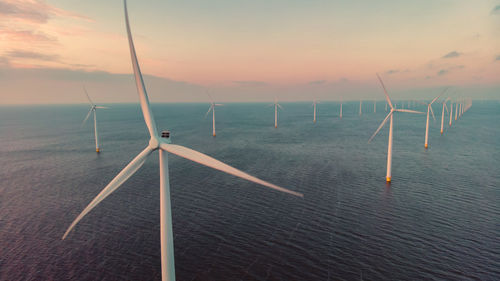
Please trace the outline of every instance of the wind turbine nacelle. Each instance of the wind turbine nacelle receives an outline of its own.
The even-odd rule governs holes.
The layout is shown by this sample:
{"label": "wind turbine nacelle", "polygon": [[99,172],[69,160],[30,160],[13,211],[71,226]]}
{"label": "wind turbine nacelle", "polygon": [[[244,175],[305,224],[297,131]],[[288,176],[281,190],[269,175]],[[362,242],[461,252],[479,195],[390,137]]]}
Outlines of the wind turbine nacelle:
{"label": "wind turbine nacelle", "polygon": [[166,139],[167,143],[170,143],[171,141],[170,136],[171,134],[169,130],[165,130],[161,132],[161,137],[165,139]]}

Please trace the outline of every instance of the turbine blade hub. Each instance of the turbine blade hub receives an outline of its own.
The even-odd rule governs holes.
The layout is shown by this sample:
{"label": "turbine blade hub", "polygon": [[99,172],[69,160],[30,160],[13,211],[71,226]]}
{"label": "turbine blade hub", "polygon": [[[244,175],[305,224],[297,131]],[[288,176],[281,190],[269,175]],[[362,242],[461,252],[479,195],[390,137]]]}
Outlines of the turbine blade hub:
{"label": "turbine blade hub", "polygon": [[160,144],[159,140],[155,137],[151,137],[150,141],[149,142],[149,148],[151,148],[153,150],[157,150],[159,148]]}

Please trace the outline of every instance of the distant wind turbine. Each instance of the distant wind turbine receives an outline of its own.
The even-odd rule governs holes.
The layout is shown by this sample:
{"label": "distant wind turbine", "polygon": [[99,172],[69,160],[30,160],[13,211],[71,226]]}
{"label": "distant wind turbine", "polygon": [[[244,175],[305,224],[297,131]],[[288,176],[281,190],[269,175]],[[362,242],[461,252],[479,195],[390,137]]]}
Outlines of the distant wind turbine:
{"label": "distant wind turbine", "polygon": [[435,116],[433,112],[432,105],[447,89],[447,87],[440,95],[435,98],[429,103],[428,104],[424,103],[422,103],[427,105],[427,115],[426,122],[425,141],[424,146],[427,150],[428,146],[428,142],[429,126],[429,113],[431,113],[434,120],[435,122]]}
{"label": "distant wind turbine", "polygon": [[386,180],[389,184],[392,179],[392,154],[393,132],[393,116],[394,112],[405,112],[410,113],[423,114],[423,112],[416,111],[404,109],[398,109],[394,108],[392,103],[389,97],[384,84],[382,80],[378,74],[376,74],[383,88],[385,95],[386,100],[391,109],[389,113],[386,117],[382,122],[378,128],[368,141],[369,144],[372,140],[382,128],[390,118],[389,136],[388,143],[387,164]]}
{"label": "distant wind turbine", "polygon": [[447,98],[442,102],[443,106],[442,110],[441,127],[440,133],[443,134],[444,130],[444,118],[445,114],[444,113],[446,108],[446,112],[448,112],[448,109],[446,104],[447,102],[450,98],[449,96],[448,98]]}
{"label": "distant wind turbine", "polygon": [[359,109],[359,116],[363,115],[362,114],[362,100],[360,100]]}
{"label": "distant wind turbine", "polygon": [[71,224],[61,239],[65,239],[70,232],[83,217],[114,191],[118,188],[140,168],[144,163],[149,155],[155,150],[159,150],[160,186],[160,219],[161,253],[162,280],[167,281],[175,281],[174,251],[173,241],[171,207],[169,177],[168,168],[168,152],[198,163],[276,190],[288,193],[296,196],[303,197],[302,194],[283,188],[259,179],[234,168],[211,157],[191,149],[179,145],[171,144],[169,134],[163,133],[161,138],[158,134],[156,124],[149,102],[148,97],[136,54],[130,29],[127,10],[126,0],[124,0],[124,6],[126,26],[129,45],[132,62],[137,89],[140,99],[141,107],[145,122],[148,128],[150,138],[148,146],[131,161],[90,203],[78,216]]}
{"label": "distant wind turbine", "polygon": [[342,109],[343,103],[341,98],[340,103],[340,116],[339,114],[340,118],[341,119],[342,119],[343,111]]}
{"label": "distant wind turbine", "polygon": [[90,109],[88,113],[83,121],[81,125],[82,128],[84,125],[92,113],[93,113],[94,123],[94,130],[95,138],[96,152],[99,153],[100,151],[97,122],[96,113],[96,109],[107,109],[108,107],[99,106],[95,105],[88,94],[87,90],[86,89],[83,85],[83,89],[85,93],[90,104]]}
{"label": "distant wind turbine", "polygon": [[313,101],[313,123],[316,123],[316,110],[318,101],[315,98]]}
{"label": "distant wind turbine", "polygon": [[215,107],[218,106],[223,106],[223,104],[219,104],[215,103],[213,99],[207,91],[207,95],[209,96],[210,100],[210,106],[205,116],[205,118],[207,117],[210,112],[211,110],[212,112],[213,134],[214,138],[216,136],[215,123]]}
{"label": "distant wind turbine", "polygon": [[456,102],[455,105],[455,118],[454,116],[455,121],[457,121],[458,111],[458,102]]}
{"label": "distant wind turbine", "polygon": [[279,127],[278,126],[278,107],[283,110],[282,106],[278,103],[277,98],[276,96],[274,101],[275,115],[275,119],[274,117],[275,124],[275,128]]}
{"label": "distant wind turbine", "polygon": [[453,110],[453,103],[454,102],[450,101],[450,108],[449,115],[450,113],[449,125],[451,128],[452,124]]}
{"label": "distant wind turbine", "polygon": [[376,113],[376,101],[374,101],[374,113]]}

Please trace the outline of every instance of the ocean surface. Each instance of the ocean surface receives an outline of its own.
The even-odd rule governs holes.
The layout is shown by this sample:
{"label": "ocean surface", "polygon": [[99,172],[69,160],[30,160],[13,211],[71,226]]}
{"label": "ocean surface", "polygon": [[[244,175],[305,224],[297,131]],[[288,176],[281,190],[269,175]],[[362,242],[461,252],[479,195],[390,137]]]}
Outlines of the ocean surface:
{"label": "ocean surface", "polygon": [[[465,115],[440,135],[441,103],[434,105],[437,121],[430,124],[429,150],[424,149],[425,115],[396,114],[394,123],[393,184],[385,185],[388,126],[368,145],[368,140],[385,116],[384,102],[380,101],[374,114],[372,102],[363,103],[363,116],[358,116],[358,102],[344,103],[344,119],[338,119],[339,103],[327,102],[318,105],[318,122],[313,124],[311,103],[282,103],[284,110],[279,112],[279,129],[274,128],[274,108],[263,103],[229,104],[216,109],[217,138],[211,137],[211,118],[203,119],[209,104],[152,104],[159,130],[170,129],[173,142],[202,152],[260,178],[305,194],[303,199],[272,190],[197,164],[173,155],[169,156],[177,280],[500,280],[500,103],[496,101],[476,101]],[[153,153],[143,167],[122,186],[85,217],[65,240],[60,240],[68,226],[83,209],[148,143],[148,133],[138,104],[109,104],[111,109],[97,111],[102,153],[95,153],[92,121],[79,127],[88,110],[87,105],[57,106],[0,106],[0,280],[160,280],[159,177],[158,152]],[[424,111],[426,107],[420,106],[412,109]]]}

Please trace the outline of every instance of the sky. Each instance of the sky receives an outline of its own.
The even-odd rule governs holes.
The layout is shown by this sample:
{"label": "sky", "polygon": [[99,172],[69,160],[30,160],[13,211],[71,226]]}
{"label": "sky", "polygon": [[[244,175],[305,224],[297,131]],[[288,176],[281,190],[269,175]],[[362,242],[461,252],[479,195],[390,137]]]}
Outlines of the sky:
{"label": "sky", "polygon": [[[409,1],[391,0],[367,1],[345,0],[193,0],[189,1],[129,0],[128,5],[132,31],[138,56],[152,102],[207,102],[207,90],[220,102],[261,102],[274,100],[275,96],[284,101],[383,99],[383,93],[375,74],[381,75],[393,99],[431,99],[448,86],[451,97],[470,97],[480,99],[500,99],[500,0],[431,0]],[[84,84],[93,99],[100,103],[138,102],[126,36],[122,1],[72,0],[0,0],[0,104],[48,104],[83,103],[87,101],[82,88]]]}

